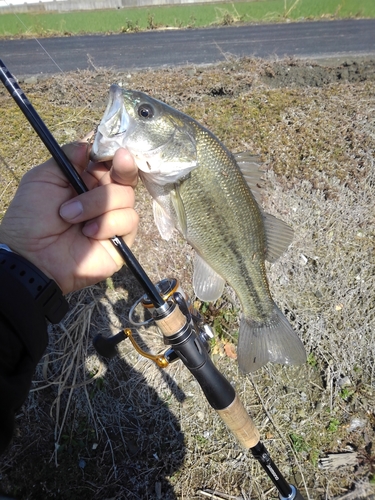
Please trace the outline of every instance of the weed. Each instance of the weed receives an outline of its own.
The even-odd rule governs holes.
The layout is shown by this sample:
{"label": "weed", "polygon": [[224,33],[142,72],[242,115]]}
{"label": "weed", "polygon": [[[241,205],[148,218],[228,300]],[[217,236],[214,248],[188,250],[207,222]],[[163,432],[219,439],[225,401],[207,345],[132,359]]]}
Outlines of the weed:
{"label": "weed", "polygon": [[346,388],[348,387],[343,387],[340,392],[340,397],[345,401],[349,401],[355,393],[356,392],[352,389]]}
{"label": "weed", "polygon": [[336,418],[332,418],[329,423],[327,429],[329,432],[336,433],[338,430],[340,425],[340,421]]}
{"label": "weed", "polygon": [[317,467],[319,461],[320,453],[318,449],[311,449],[309,452],[309,459],[311,463],[312,463],[314,467]]}
{"label": "weed", "polygon": [[124,33],[133,32],[139,32],[141,29],[139,25],[138,20],[135,21],[126,19],[126,23],[124,27],[123,25],[120,29],[120,32]]}
{"label": "weed", "polygon": [[155,18],[155,17],[153,14],[149,13],[147,17],[147,29],[150,30],[158,29],[160,26],[160,24],[156,23]]}
{"label": "weed", "polygon": [[105,280],[107,288],[111,290],[115,290],[115,285],[114,285],[112,277],[110,277]]}
{"label": "weed", "polygon": [[284,0],[284,9],[283,16],[286,20],[287,19],[289,18],[291,13],[295,10],[298,5],[299,3],[300,5],[300,0],[293,0],[293,1],[289,7],[287,4],[287,0]]}
{"label": "weed", "polygon": [[238,316],[238,308],[236,308],[221,299],[220,299],[214,303],[196,301],[196,305],[198,306],[200,314],[202,315],[207,323],[212,326],[219,339],[227,339],[230,337],[233,341],[233,334],[231,326]]}
{"label": "weed", "polygon": [[207,438],[201,435],[197,435],[196,438],[197,442],[201,444],[200,445],[206,446],[208,443],[209,442]]}
{"label": "weed", "polygon": [[312,352],[308,354],[307,358],[307,362],[310,366],[315,367],[317,366],[318,362],[316,357]]}
{"label": "weed", "polygon": [[[188,22],[187,26],[188,28],[192,28],[196,27],[197,19],[194,15],[191,15]],[[178,26],[182,27],[182,21],[179,21],[180,25]]]}
{"label": "weed", "polygon": [[235,18],[229,13],[225,13],[227,14],[224,14],[223,18],[220,24],[221,24],[224,26],[226,26],[231,25],[235,23]]}
{"label": "weed", "polygon": [[293,447],[296,452],[305,452],[309,451],[310,448],[307,444],[304,438],[300,435],[293,433],[292,432],[289,436]]}

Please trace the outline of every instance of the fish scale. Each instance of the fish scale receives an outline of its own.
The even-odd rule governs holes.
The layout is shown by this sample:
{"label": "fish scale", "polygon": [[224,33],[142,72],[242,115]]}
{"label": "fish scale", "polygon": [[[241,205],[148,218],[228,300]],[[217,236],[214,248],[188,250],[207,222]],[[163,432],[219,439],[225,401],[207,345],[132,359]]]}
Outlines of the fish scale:
{"label": "fish scale", "polygon": [[286,224],[261,210],[257,202],[258,162],[250,153],[231,154],[216,136],[192,118],[143,93],[124,89],[112,84],[107,108],[99,125],[91,151],[91,158],[96,161],[110,160],[119,147],[127,147],[139,169],[141,179],[154,200],[154,219],[163,239],[172,237],[174,228],[178,230],[196,251],[193,285],[197,297],[205,301],[215,301],[222,293],[225,282],[232,286],[240,301],[242,309],[237,350],[239,367],[245,372],[254,371],[269,362],[288,364],[301,364],[307,359],[303,344],[271,297],[266,274],[265,259],[272,262],[284,252],[291,242],[292,232]]}
{"label": "fish scale", "polygon": [[[261,322],[272,313],[273,303],[269,290],[264,262],[266,244],[261,213],[232,156],[217,139],[207,131],[199,129],[196,132],[197,154],[200,168],[192,171],[189,179],[181,184],[178,189],[187,215],[188,224],[186,238],[195,249],[211,266],[219,274],[233,287],[241,303],[245,316],[251,316],[253,320]],[[223,220],[230,221],[223,233]]]}

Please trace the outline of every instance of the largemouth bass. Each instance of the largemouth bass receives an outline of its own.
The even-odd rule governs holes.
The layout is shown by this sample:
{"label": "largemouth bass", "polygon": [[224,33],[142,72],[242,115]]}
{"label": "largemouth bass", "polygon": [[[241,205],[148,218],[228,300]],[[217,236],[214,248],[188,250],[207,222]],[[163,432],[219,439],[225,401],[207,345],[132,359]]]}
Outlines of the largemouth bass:
{"label": "largemouth bass", "polygon": [[143,93],[124,89],[116,85],[111,85],[108,105],[97,131],[91,151],[91,158],[96,161],[110,160],[119,147],[124,147],[132,154],[139,169],[140,177],[154,200],[154,218],[162,237],[169,240],[175,227],[196,250],[193,284],[197,297],[204,301],[213,301],[220,297],[226,282],[234,289],[240,301],[242,308],[237,352],[239,367],[245,372],[254,371],[268,362],[287,364],[300,364],[307,360],[303,344],[271,297],[266,274],[265,260],[274,261],[286,250],[292,240],[292,230],[283,222],[263,212],[256,201],[259,164],[258,158],[246,153],[233,156],[212,133],[190,117]]}

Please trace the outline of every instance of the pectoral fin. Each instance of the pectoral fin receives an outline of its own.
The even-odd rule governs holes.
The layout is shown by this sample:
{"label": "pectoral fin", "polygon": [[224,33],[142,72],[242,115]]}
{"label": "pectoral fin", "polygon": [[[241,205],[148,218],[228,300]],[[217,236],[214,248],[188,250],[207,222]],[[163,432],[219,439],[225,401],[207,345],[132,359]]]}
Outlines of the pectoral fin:
{"label": "pectoral fin", "polygon": [[196,253],[195,255],[193,279],[193,284],[194,292],[200,300],[207,302],[215,301],[220,297],[223,291],[225,283],[225,280],[212,269],[203,258]]}
{"label": "pectoral fin", "polygon": [[267,248],[266,257],[265,257],[268,262],[274,262],[287,250],[293,239],[293,231],[290,226],[281,220],[267,213],[263,213],[265,231],[266,235]]}
{"label": "pectoral fin", "polygon": [[170,239],[175,228],[173,221],[162,207],[153,199],[153,208],[154,220],[157,227],[162,238],[167,241]]}
{"label": "pectoral fin", "polygon": [[178,185],[175,185],[175,189],[170,193],[172,205],[176,215],[179,227],[178,228],[186,239],[187,233],[187,220],[185,208],[179,192]]}

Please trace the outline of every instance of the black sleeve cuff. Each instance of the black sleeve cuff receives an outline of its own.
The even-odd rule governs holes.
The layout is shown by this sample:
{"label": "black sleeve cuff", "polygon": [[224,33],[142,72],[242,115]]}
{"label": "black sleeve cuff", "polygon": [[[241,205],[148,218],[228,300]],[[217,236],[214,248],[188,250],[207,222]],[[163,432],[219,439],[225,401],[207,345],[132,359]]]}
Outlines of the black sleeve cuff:
{"label": "black sleeve cuff", "polygon": [[46,318],[52,323],[56,323],[60,322],[67,312],[69,306],[57,284],[53,280],[49,278],[39,269],[20,255],[0,248],[0,268],[2,268],[12,275],[29,293],[35,302],[36,307],[41,307]]}
{"label": "black sleeve cuff", "polygon": [[36,366],[45,351],[48,341],[47,324],[46,317],[51,320],[60,321],[68,309],[68,305],[56,283],[49,279],[34,266],[21,257],[4,250],[0,250],[0,403],[0,454],[4,451],[11,439],[13,432],[14,416],[27,397]]}

